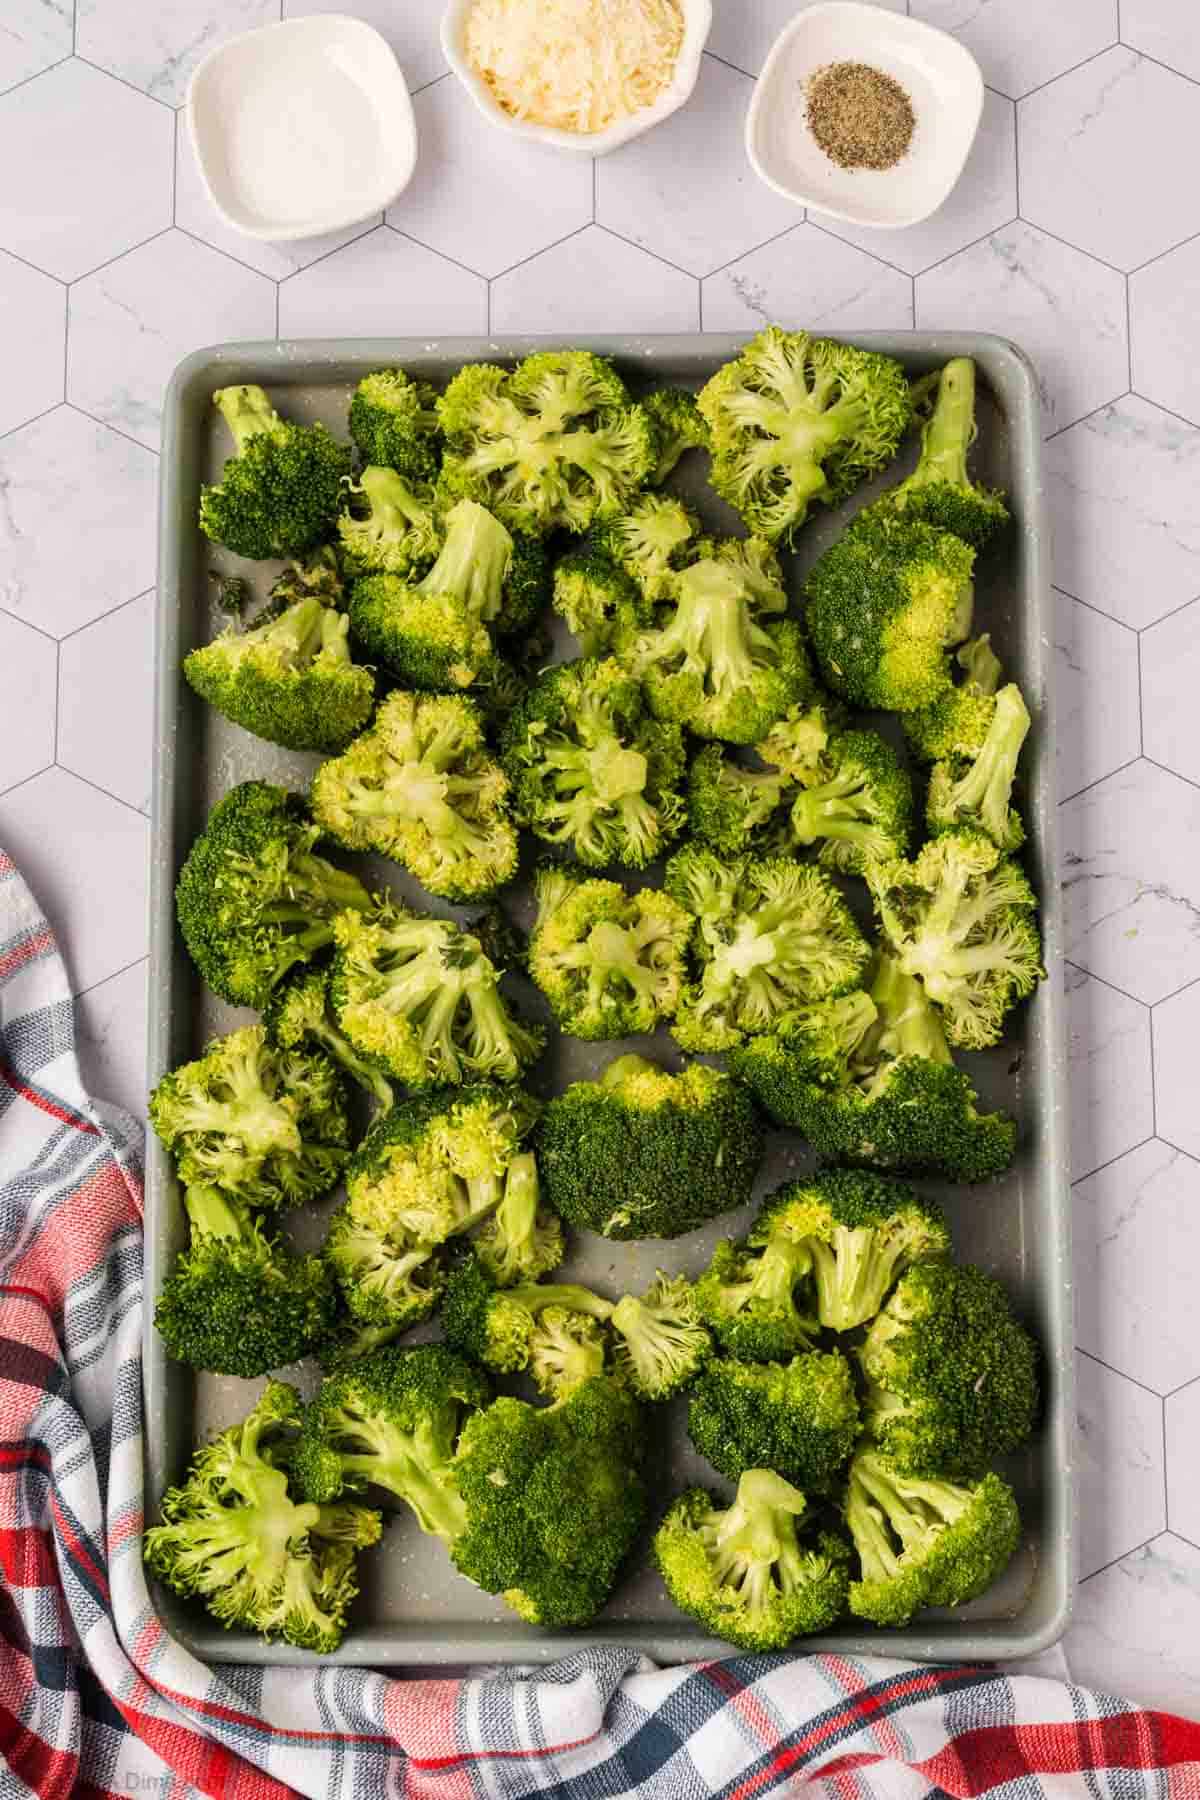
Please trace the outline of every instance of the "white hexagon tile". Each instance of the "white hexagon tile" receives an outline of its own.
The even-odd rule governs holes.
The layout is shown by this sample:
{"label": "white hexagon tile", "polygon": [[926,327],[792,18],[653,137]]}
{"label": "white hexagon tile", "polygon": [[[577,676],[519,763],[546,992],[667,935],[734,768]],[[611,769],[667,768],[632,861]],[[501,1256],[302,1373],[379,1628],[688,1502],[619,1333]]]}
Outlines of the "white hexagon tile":
{"label": "white hexagon tile", "polygon": [[1165,1410],[1165,1440],[1170,1458],[1167,1487],[1168,1520],[1171,1529],[1200,1548],[1200,1379],[1168,1398]]}
{"label": "white hexagon tile", "polygon": [[40,415],[64,397],[65,338],[67,287],[11,256],[0,252],[0,434]]}
{"label": "white hexagon tile", "polygon": [[57,649],[52,639],[7,614],[0,614],[0,790],[9,791],[55,761]]}
{"label": "white hexagon tile", "polygon": [[1189,683],[1200,680],[1200,603],[1192,602],[1146,630],[1141,637],[1142,690],[1144,703],[1144,754],[1200,785],[1200,721],[1194,708],[1174,703],[1180,692],[1190,691]]}
{"label": "white hexagon tile", "polygon": [[[1142,748],[1138,637],[1134,631],[1064,593],[1054,595],[1058,723],[1056,749],[1059,799],[1067,799],[1133,760]],[[1060,507],[1060,531],[1068,525],[1068,514]]]}
{"label": "white hexagon tile", "polygon": [[73,0],[6,0],[0,39],[0,92],[12,87],[63,60],[71,54],[74,18]]}
{"label": "white hexagon tile", "polygon": [[1032,14],[1026,0],[910,0],[910,14],[957,36],[979,59],[986,81],[1004,94],[1018,98],[1091,57],[1118,39],[1118,0],[1058,0]]}
{"label": "white hexagon tile", "polygon": [[1200,425],[1200,238],[1175,248],[1136,272],[1129,279],[1131,375],[1134,391]]}
{"label": "white hexagon tile", "polygon": [[131,8],[112,4],[112,0],[76,0],[76,53],[172,107],[184,101],[190,74],[207,53],[224,39],[279,18],[279,0],[208,0],[202,8],[192,0],[157,0],[154,5]]}
{"label": "white hexagon tile", "polygon": [[[146,648],[153,636],[155,597],[153,591],[136,598],[64,639],[58,650],[58,730],[56,762],[142,812],[149,812],[153,761],[153,685],[143,678]],[[120,706],[113,707],[111,695],[120,694]]]}
{"label": "white hexagon tile", "polygon": [[1200,1631],[1200,1548],[1171,1533],[1165,1533],[1080,1586],[1073,1621],[1063,1645],[1074,1682],[1126,1698],[1134,1703],[1195,1717],[1197,1703]]}
{"label": "white hexagon tile", "polygon": [[1070,1108],[1070,1154],[1072,1179],[1078,1181],[1153,1135],[1155,1122],[1150,1011],[1146,1006],[1069,963],[1066,972]]}
{"label": "white hexagon tile", "polygon": [[815,223],[804,223],[704,280],[702,285],[704,329],[715,331],[755,331],[768,322],[823,329],[909,329],[912,322],[912,282],[907,276],[833,236]]}
{"label": "white hexagon tile", "polygon": [[490,328],[498,332],[529,332],[547,334],[602,333],[611,328],[613,288],[621,293],[623,330],[648,333],[696,331],[700,324],[700,292],[697,280],[595,225],[519,264],[491,284]]}
{"label": "white hexagon tile", "polygon": [[144,959],[77,995],[75,1005],[77,1050],[84,1084],[89,1092],[119,1105],[138,1118],[145,1118],[147,1107],[147,1079],[148,961]]}
{"label": "white hexagon tile", "polygon": [[282,282],[279,288],[279,331],[288,337],[401,336],[431,331],[438,335],[474,335],[487,329],[487,283],[480,277],[382,224],[366,236],[350,243]]}
{"label": "white hexagon tile", "polygon": [[1153,1011],[1153,1038],[1156,1093],[1156,1119],[1159,1135],[1170,1144],[1200,1160],[1200,1112],[1196,1106],[1194,1057],[1192,1050],[1200,1024],[1200,985],[1194,983],[1164,999]]}
{"label": "white hexagon tile", "polygon": [[1162,1404],[1157,1396],[1086,1354],[1077,1358],[1077,1383],[1080,1576],[1088,1577],[1158,1534],[1166,1527]]}

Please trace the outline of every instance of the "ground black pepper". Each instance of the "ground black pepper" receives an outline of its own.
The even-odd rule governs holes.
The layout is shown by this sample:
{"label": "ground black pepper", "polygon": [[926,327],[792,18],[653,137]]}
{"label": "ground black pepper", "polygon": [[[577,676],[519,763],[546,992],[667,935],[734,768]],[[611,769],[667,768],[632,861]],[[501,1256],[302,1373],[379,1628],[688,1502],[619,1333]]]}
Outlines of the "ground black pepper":
{"label": "ground black pepper", "polygon": [[807,82],[807,121],[819,146],[838,165],[847,169],[863,168],[882,170],[893,167],[908,150],[916,123],[910,96],[894,78],[864,63],[838,62],[814,72]]}

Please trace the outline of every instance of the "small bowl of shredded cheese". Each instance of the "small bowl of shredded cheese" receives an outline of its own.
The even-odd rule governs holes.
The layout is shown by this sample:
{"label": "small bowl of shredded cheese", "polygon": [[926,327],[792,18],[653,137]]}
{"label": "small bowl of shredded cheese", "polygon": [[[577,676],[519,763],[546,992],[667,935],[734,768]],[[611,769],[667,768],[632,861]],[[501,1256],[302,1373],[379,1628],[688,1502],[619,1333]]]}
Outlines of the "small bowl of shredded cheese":
{"label": "small bowl of shredded cheese", "polygon": [[684,104],[694,89],[712,20],[712,0],[452,0],[442,20],[442,43],[448,63],[486,117],[499,126],[527,139],[595,156],[612,150],[656,125]]}

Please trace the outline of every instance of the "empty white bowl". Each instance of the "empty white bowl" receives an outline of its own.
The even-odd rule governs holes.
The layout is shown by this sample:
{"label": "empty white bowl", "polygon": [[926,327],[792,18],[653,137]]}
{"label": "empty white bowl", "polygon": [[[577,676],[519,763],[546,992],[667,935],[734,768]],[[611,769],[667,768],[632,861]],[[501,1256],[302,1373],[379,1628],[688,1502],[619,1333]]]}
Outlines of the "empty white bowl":
{"label": "empty white bowl", "polygon": [[684,35],[673,76],[654,103],[600,133],[579,133],[519,120],[505,110],[468,60],[464,45],[465,25],[475,0],[452,0],[442,17],[441,44],[448,64],[480,110],[492,123],[526,140],[593,156],[605,154],[650,130],[680,108],[691,95],[699,75],[702,53],[712,26],[712,0],[676,0],[683,17]]}
{"label": "empty white bowl", "polygon": [[[983,106],[984,84],[976,59],[952,36],[926,23],[855,0],[826,0],[797,15],[776,40],[756,86],[746,124],[747,153],[756,172],[772,189],[797,203],[841,220],[882,229],[900,229],[923,221],[945,201],[960,175],[977,132]],[[806,121],[808,77],[827,65],[843,61],[866,63],[897,80],[911,98],[916,124],[908,152],[889,170],[842,169],[819,147]]]}
{"label": "empty white bowl", "polygon": [[193,149],[214,206],[229,225],[251,238],[275,240],[315,237],[354,224],[387,206],[411,179],[417,152],[416,124],[405,78],[387,41],[364,21],[334,13],[273,23],[220,43],[196,68],[189,86],[187,112]]}

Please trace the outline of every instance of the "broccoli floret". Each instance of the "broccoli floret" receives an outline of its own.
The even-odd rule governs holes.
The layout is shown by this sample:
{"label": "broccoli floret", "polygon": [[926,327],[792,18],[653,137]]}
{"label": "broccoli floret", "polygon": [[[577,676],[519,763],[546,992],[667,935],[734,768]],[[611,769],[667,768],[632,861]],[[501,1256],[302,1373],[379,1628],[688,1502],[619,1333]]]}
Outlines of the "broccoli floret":
{"label": "broccoli floret", "polygon": [[514,1157],[506,1173],[503,1199],[473,1236],[475,1253],[492,1280],[500,1287],[534,1283],[558,1267],[564,1258],[566,1246],[561,1224],[556,1216],[540,1204],[540,1186],[536,1159],[527,1152]]}
{"label": "broccoli floret", "polygon": [[651,708],[660,719],[684,726],[699,736],[749,745],[761,736],[811,687],[811,674],[800,630],[793,620],[755,616],[763,608],[736,563],[712,557],[691,564],[674,579],[674,605],[663,621],[635,638],[627,653],[629,665],[644,682]]}
{"label": "broccoli floret", "polygon": [[922,760],[934,762],[949,758],[974,758],[982,748],[993,720],[996,693],[1002,680],[1002,667],[991,648],[989,633],[969,639],[956,651],[955,662],[966,674],[960,683],[945,687],[931,703],[901,717],[909,747]]}
{"label": "broccoli floret", "polygon": [[938,762],[931,771],[927,802],[927,822],[932,833],[966,824],[984,831],[1001,850],[1015,851],[1024,840],[1024,827],[1019,813],[1010,801],[1020,750],[1030,726],[1030,716],[1019,687],[1009,683],[996,694],[991,724],[976,757],[967,762],[956,760]]}
{"label": "broccoli floret", "polygon": [[281,420],[261,387],[246,385],[217,390],[212,399],[234,438],[235,454],[226,462],[219,485],[202,487],[198,523],[206,536],[245,558],[261,559],[302,555],[330,533],[338,510],[341,483],[349,465],[349,454],[320,423],[304,426]]}
{"label": "broccoli floret", "polygon": [[664,886],[698,921],[693,941],[699,974],[686,991],[671,1031],[684,1049],[698,1052],[727,1050],[755,1033],[769,1031],[789,1008],[849,990],[858,985],[870,951],[839,892],[825,873],[784,858],[722,858],[707,849],[687,845],[667,863]]}
{"label": "broccoli floret", "polygon": [[319,1050],[279,1050],[268,1042],[263,1025],[244,1027],[210,1043],[199,1058],[164,1074],[149,1098],[149,1116],[153,1128],[173,1159],[185,1185],[213,1186],[228,1198],[263,1207],[291,1206],[325,1194],[336,1185],[349,1155],[349,1124],[344,1086],[336,1067]]}
{"label": "broccoli floret", "polygon": [[298,964],[307,964],[332,941],[332,915],[344,909],[369,909],[373,900],[360,881],[314,852],[321,835],[301,797],[264,781],[245,781],[218,801],[187,857],[176,888],[177,918],[187,949],[209,988],[232,1004],[263,1008],[273,988]]}
{"label": "broccoli floret", "polygon": [[593,878],[580,880],[559,869],[540,870],[536,882],[538,913],[529,948],[528,973],[546,996],[563,1031],[585,1040],[614,1039],[651,1031],[675,1013],[684,978],[686,954],[692,927],[691,917],[665,893],[648,888],[629,895],[617,882]]}
{"label": "broccoli floret", "polygon": [[386,573],[404,579],[432,565],[442,545],[442,530],[436,513],[433,487],[409,483],[393,469],[371,465],[363,470],[357,482],[349,484],[338,523],[338,536],[347,573],[352,576]]}
{"label": "broccoli floret", "polygon": [[471,686],[486,668],[494,650],[488,626],[502,612],[504,583],[513,559],[513,540],[506,528],[481,505],[463,499],[446,514],[444,543],[436,562],[422,580],[414,583],[389,574],[368,575],[355,583],[350,596],[350,626],[355,636],[398,680],[423,691],[452,691]]}
{"label": "broccoli floret", "polygon": [[689,1489],[674,1502],[654,1538],[654,1559],[673,1603],[714,1634],[749,1652],[783,1650],[794,1638],[819,1632],[832,1625],[845,1608],[849,1577],[849,1550],[842,1539],[824,1531],[805,1544],[797,1537],[797,1524],[807,1511],[806,1496],[770,1469],[752,1469],[741,1475],[734,1503],[723,1509],[712,1495],[701,1489]]}
{"label": "broccoli floret", "polygon": [[596,551],[609,559],[634,582],[646,602],[651,604],[674,598],[678,571],[689,558],[691,547],[700,530],[697,516],[678,499],[654,494],[638,496],[625,513],[595,526],[589,540]]}
{"label": "broccoli floret", "polygon": [[542,351],[525,358],[512,373],[494,365],[467,365],[456,374],[437,405],[447,445],[440,486],[446,499],[465,495],[485,503],[511,528],[539,536],[559,528],[581,533],[595,520],[619,514],[655,466],[656,436],[648,416],[631,404],[623,382],[606,360],[586,351]]}
{"label": "broccoli floret", "polygon": [[321,1049],[383,1109],[392,1106],[393,1090],[380,1068],[360,1054],[338,1028],[330,1012],[328,967],[304,967],[297,969],[274,990],[262,1016],[270,1042],[281,1050],[292,1051],[307,1047]]}
{"label": "broccoli floret", "polygon": [[361,1219],[349,1200],[332,1215],[322,1253],[339,1287],[351,1328],[338,1338],[335,1348],[340,1361],[376,1346],[376,1341],[362,1338],[364,1332],[380,1334],[378,1341],[387,1341],[425,1321],[437,1307],[445,1282],[445,1270],[437,1247],[398,1230],[390,1231],[382,1221]]}
{"label": "broccoli floret", "polygon": [[553,1306],[539,1312],[531,1339],[528,1372],[543,1395],[555,1404],[588,1381],[604,1372],[608,1342],[604,1324],[591,1316],[566,1307]]}
{"label": "broccoli floret", "polygon": [[409,377],[402,369],[393,368],[369,373],[359,381],[352,396],[349,413],[349,432],[365,463],[387,467],[414,481],[431,481],[437,473],[440,449],[436,390],[429,383]]}
{"label": "broccoli floret", "polygon": [[778,837],[783,802],[792,785],[792,778],[779,768],[752,768],[733,760],[721,743],[705,744],[690,764],[688,783],[688,822],[692,834],[714,849],[730,856],[769,846]]}
{"label": "broccoli floret", "polygon": [[614,1305],[609,1322],[618,1339],[614,1356],[615,1371],[643,1401],[666,1401],[690,1385],[708,1360],[713,1342],[700,1317],[692,1286],[684,1276],[672,1278],[660,1270],[644,1296],[625,1295]]}
{"label": "broccoli floret", "polygon": [[345,1311],[337,1311],[331,1328],[314,1349],[324,1374],[338,1373],[385,1345],[393,1342],[406,1328],[402,1323],[392,1322],[373,1324],[364,1322]]}
{"label": "broccoli floret", "polygon": [[610,1063],[598,1080],[577,1081],[548,1103],[541,1123],[538,1152],[549,1203],[571,1224],[617,1240],[676,1237],[749,1200],[763,1149],[762,1130],[748,1092],[723,1072],[696,1063],[674,1075],[638,1055],[622,1055]]}
{"label": "broccoli floret", "polygon": [[918,1262],[950,1254],[951,1236],[940,1208],[902,1182],[869,1171],[833,1169],[782,1185],[765,1203],[750,1234],[750,1244],[765,1244],[779,1238],[803,1244],[810,1257],[820,1325],[840,1333],[850,1331],[874,1318],[901,1273]]}
{"label": "broccoli floret", "polygon": [[889,956],[877,955],[869,992],[859,991],[790,1012],[773,1033],[757,1036],[730,1052],[730,1070],[745,1081],[774,1123],[798,1130],[822,1155],[906,1173],[941,1173],[956,1181],[980,1182],[1008,1168],[1015,1150],[1015,1122],[1001,1113],[982,1114],[970,1076],[954,1065],[939,1016],[916,979],[903,974]]}
{"label": "broccoli floret", "polygon": [[498,972],[475,938],[450,921],[413,914],[390,905],[369,916],[346,912],[333,922],[337,948],[330,990],[339,1024],[354,1045],[410,1086],[422,1088],[477,1079],[515,1080],[541,1054],[545,1033],[514,1018],[500,992]]}
{"label": "broccoli floret", "polygon": [[1038,1354],[1034,1340],[1014,1317],[1004,1287],[992,1277],[969,1265],[922,1261],[906,1271],[857,1351],[867,1383],[863,1424],[900,1473],[915,1476],[975,1477],[993,1461],[1019,1447],[1031,1434],[1039,1405]]}
{"label": "broccoli floret", "polygon": [[629,576],[606,556],[601,554],[589,543],[560,558],[554,569],[553,606],[579,641],[583,657],[596,657],[610,650],[623,651],[652,620],[653,610]]}
{"label": "broccoli floret", "polygon": [[191,1186],[184,1193],[191,1230],[190,1247],[180,1254],[161,1292],[155,1311],[155,1324],[171,1356],[198,1369],[249,1379],[294,1362],[309,1352],[330,1330],[335,1295],[327,1269],[318,1257],[294,1255],[279,1238],[268,1234],[243,1206],[224,1197],[214,1186]]}
{"label": "broccoli floret", "polygon": [[482,897],[513,879],[518,857],[517,832],[508,815],[509,779],[487,750],[482,718],[476,706],[466,697],[411,694],[397,691],[384,700],[370,729],[358,737],[342,755],[323,763],[312,780],[311,807],[318,826],[346,849],[376,850],[404,864],[429,892],[462,903]]}
{"label": "broccoli floret", "polygon": [[696,396],[688,390],[675,387],[660,387],[642,397],[641,406],[651,422],[654,434],[655,462],[646,484],[656,488],[665,481],[688,450],[711,448],[711,436],[708,423],[698,406]]}
{"label": "broccoli floret", "polygon": [[981,1594],[999,1577],[1015,1552],[1020,1536],[1020,1521],[1011,1488],[992,1472],[972,1486],[958,1486],[946,1481],[909,1478],[898,1472],[883,1455],[862,1450],[851,1465],[845,1513],[861,1567],[861,1578],[850,1585],[848,1606],[854,1615],[884,1626],[905,1626],[917,1611],[930,1606],[957,1606]]}
{"label": "broccoli floret", "polygon": [[892,459],[911,420],[911,404],[906,377],[900,363],[883,355],[772,326],[749,343],[738,358],[722,367],[701,392],[698,406],[710,426],[713,458],[710,480],[717,493],[738,510],[750,528],[772,540],[790,542],[815,500],[835,501]]}
{"label": "broccoli floret", "polygon": [[145,1531],[142,1549],[148,1570],[181,1595],[199,1597],[220,1625],[256,1631],[269,1641],[283,1640],[299,1648],[326,1655],[339,1647],[356,1590],[355,1551],[378,1541],[383,1526],[379,1513],[358,1505],[300,1504],[290,1493],[286,1469],[301,1416],[299,1393],[287,1384],[271,1381],[249,1416],[194,1453],[185,1483],[164,1493],[161,1504],[163,1522]]}
{"label": "broccoli floret", "polygon": [[912,786],[909,774],[889,744],[872,730],[849,730],[833,736],[815,772],[792,801],[789,819],[791,836],[797,845],[819,844],[818,862],[844,872],[860,872],[867,862],[906,855],[909,844],[912,819]]}
{"label": "broccoli floret", "polygon": [[923,427],[921,452],[917,467],[902,483],[884,493],[870,510],[874,513],[893,512],[934,525],[978,549],[1008,522],[1009,516],[1002,492],[976,487],[967,471],[967,453],[976,435],[975,410],[975,364],[970,358],[954,358],[941,369],[933,412]]}
{"label": "broccoli floret", "polygon": [[467,1527],[451,1549],[456,1568],[486,1591],[499,1594],[527,1622],[553,1628],[587,1624],[603,1606],[646,1518],[646,1491],[640,1468],[644,1452],[640,1408],[621,1384],[599,1376],[580,1385],[553,1407],[538,1407],[505,1397],[471,1417],[461,1437],[455,1463],[456,1480],[467,1512]]}
{"label": "broccoli floret", "polygon": [[908,712],[933,703],[950,686],[949,650],[969,634],[973,601],[972,573],[975,553],[955,536],[904,516],[887,515],[858,521],[828,549],[809,572],[806,583],[808,630],[825,680],[835,692],[859,706]]}
{"label": "broccoli floret", "polygon": [[500,1373],[514,1373],[529,1368],[535,1348],[539,1317],[549,1308],[557,1308],[607,1322],[613,1313],[612,1303],[580,1285],[533,1282],[502,1289],[481,1257],[469,1252],[454,1267],[447,1283],[441,1316],[446,1339],[454,1348]]}
{"label": "broccoli floret", "polygon": [[314,599],[335,612],[343,610],[344,586],[338,553],[331,544],[325,544],[302,559],[291,561],[271,583],[267,605],[257,617],[256,623],[264,623],[268,617],[277,617],[293,605],[305,600]]}
{"label": "broccoli floret", "polygon": [[404,1348],[388,1345],[357,1361],[353,1367],[325,1379],[305,1414],[292,1465],[296,1482],[306,1498],[322,1503],[375,1488],[410,1507],[421,1529],[451,1546],[466,1526],[466,1512],[455,1482],[454,1457],[468,1419],[492,1399],[486,1375],[442,1344]]}
{"label": "broccoli floret", "polygon": [[244,577],[225,573],[214,569],[209,571],[210,578],[216,585],[215,599],[218,610],[235,618],[240,617],[250,603],[252,596],[250,586]]}
{"label": "broccoli floret", "polygon": [[695,1293],[699,1313],[725,1351],[738,1359],[755,1362],[782,1361],[813,1347],[820,1328],[814,1312],[811,1290],[811,1257],[805,1245],[780,1236],[758,1245],[734,1244],[729,1238],[718,1242],[708,1267],[696,1282]]}
{"label": "broccoli floret", "polygon": [[722,1474],[735,1481],[754,1468],[769,1468],[810,1492],[828,1493],[853,1450],[860,1431],[859,1405],[850,1364],[839,1351],[805,1351],[785,1363],[758,1363],[716,1358],[698,1376],[689,1402],[688,1431],[695,1448]]}
{"label": "broccoli floret", "polygon": [[591,868],[617,864],[639,868],[656,859],[683,828],[684,807],[679,791],[686,763],[679,726],[659,723],[648,716],[639,684],[613,659],[571,661],[550,669],[537,680],[508,723],[502,742],[504,765],[512,783],[518,819],[538,836]]}
{"label": "broccoli floret", "polygon": [[929,998],[940,1007],[949,1043],[973,1050],[1000,1042],[1008,1010],[1033,991],[1043,975],[1035,896],[1023,871],[981,832],[959,827],[946,831],[924,847],[914,861],[873,864],[866,871],[883,935],[902,973],[919,978]]}

